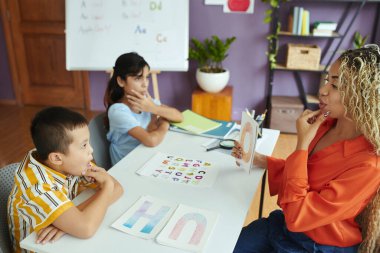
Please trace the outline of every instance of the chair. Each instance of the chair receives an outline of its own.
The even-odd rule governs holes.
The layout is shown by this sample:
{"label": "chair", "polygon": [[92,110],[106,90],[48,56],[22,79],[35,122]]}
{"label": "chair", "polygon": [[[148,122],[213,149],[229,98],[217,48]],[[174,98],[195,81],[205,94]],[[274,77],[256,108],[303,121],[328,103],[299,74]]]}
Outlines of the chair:
{"label": "chair", "polygon": [[90,136],[90,143],[93,149],[93,156],[95,161],[97,165],[107,170],[111,168],[111,162],[109,152],[109,146],[110,144],[106,137],[107,131],[104,125],[104,118],[107,113],[102,113],[91,119],[89,124]]}
{"label": "chair", "polygon": [[8,197],[12,189],[14,182],[14,176],[15,170],[19,167],[20,163],[14,163],[4,167],[0,169],[0,252],[7,253],[11,253],[11,243],[9,235],[8,225],[7,218],[8,217],[7,212],[7,205]]}
{"label": "chair", "polygon": [[362,229],[362,234],[363,240],[359,248],[358,253],[380,252],[380,187],[376,194],[369,204],[366,207],[359,215],[356,219]]}

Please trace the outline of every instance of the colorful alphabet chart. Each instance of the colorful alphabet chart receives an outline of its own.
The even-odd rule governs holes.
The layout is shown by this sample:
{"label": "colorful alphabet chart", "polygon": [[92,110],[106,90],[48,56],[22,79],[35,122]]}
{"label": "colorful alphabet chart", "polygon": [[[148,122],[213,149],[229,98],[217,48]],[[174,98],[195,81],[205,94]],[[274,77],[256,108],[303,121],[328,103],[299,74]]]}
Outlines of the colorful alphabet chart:
{"label": "colorful alphabet chart", "polygon": [[143,196],[131,207],[117,220],[112,224],[112,227],[129,234],[146,239],[150,239],[154,238],[163,227],[173,213],[177,205],[169,202],[165,201],[149,196]]}
{"label": "colorful alphabet chart", "polygon": [[135,172],[140,175],[152,177],[164,180],[168,182],[177,183],[185,185],[188,185],[204,187],[211,187],[215,180],[217,176],[217,170],[213,168],[211,163],[201,160],[193,159],[189,159],[184,157],[164,154],[159,152],[150,159],[143,167]]}
{"label": "colorful alphabet chart", "polygon": [[156,237],[157,243],[164,245],[182,249],[195,252],[199,252],[203,249],[215,226],[218,218],[218,214],[214,212],[202,209],[192,207],[181,204],[177,205],[151,196],[143,196],[118,219],[110,226],[126,233],[142,238],[149,239]]}

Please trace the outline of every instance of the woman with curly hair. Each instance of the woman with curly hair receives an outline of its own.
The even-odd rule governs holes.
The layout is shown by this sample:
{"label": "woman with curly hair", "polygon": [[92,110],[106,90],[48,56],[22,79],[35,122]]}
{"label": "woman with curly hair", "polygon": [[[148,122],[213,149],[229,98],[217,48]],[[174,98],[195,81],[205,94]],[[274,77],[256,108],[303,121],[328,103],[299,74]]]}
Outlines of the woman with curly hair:
{"label": "woman with curly hair", "polygon": [[[316,111],[305,110],[297,120],[297,148],[285,161],[255,153],[254,165],[268,170],[269,187],[271,195],[278,195],[278,205],[283,209],[272,212],[269,217],[257,220],[243,228],[235,248],[235,252],[356,252],[362,240],[361,230],[355,219],[363,210],[375,195],[380,185],[380,54],[378,45],[371,45],[364,48],[345,51],[330,68],[326,82],[319,90],[320,110]],[[241,158],[241,146],[237,143],[232,153],[235,158]],[[365,252],[374,252],[372,248]]]}

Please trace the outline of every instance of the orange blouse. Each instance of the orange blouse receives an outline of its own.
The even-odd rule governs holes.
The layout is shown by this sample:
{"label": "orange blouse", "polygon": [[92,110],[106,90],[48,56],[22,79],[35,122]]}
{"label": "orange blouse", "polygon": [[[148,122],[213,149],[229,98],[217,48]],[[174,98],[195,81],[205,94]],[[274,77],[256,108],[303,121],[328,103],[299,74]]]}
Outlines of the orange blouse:
{"label": "orange blouse", "polygon": [[340,141],[314,153],[309,158],[308,156],[322,136],[335,124],[336,120],[327,120],[321,126],[309,147],[308,152],[303,150],[296,150],[285,160],[267,157],[269,186],[271,196],[278,194],[278,204],[283,210],[288,230],[295,232],[303,232],[311,239],[320,244],[344,247],[355,245],[362,241],[361,233],[358,225],[354,219],[364,208],[374,195],[379,187],[380,183],[380,168],[379,157],[373,152],[373,147],[362,135],[350,140]]}

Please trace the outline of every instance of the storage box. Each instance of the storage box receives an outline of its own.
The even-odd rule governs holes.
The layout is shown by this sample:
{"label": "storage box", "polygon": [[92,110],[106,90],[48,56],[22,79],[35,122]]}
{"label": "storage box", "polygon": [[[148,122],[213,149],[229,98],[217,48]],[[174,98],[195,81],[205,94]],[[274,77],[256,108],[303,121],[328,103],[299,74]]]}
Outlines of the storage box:
{"label": "storage box", "polygon": [[271,99],[271,105],[270,128],[279,130],[282,132],[292,133],[296,133],[296,119],[300,116],[304,109],[304,106],[301,101],[298,97],[274,96]]}
{"label": "storage box", "polygon": [[293,44],[288,44],[287,56],[286,67],[288,68],[295,69],[318,70],[320,65],[321,51],[321,49],[316,45]]}

